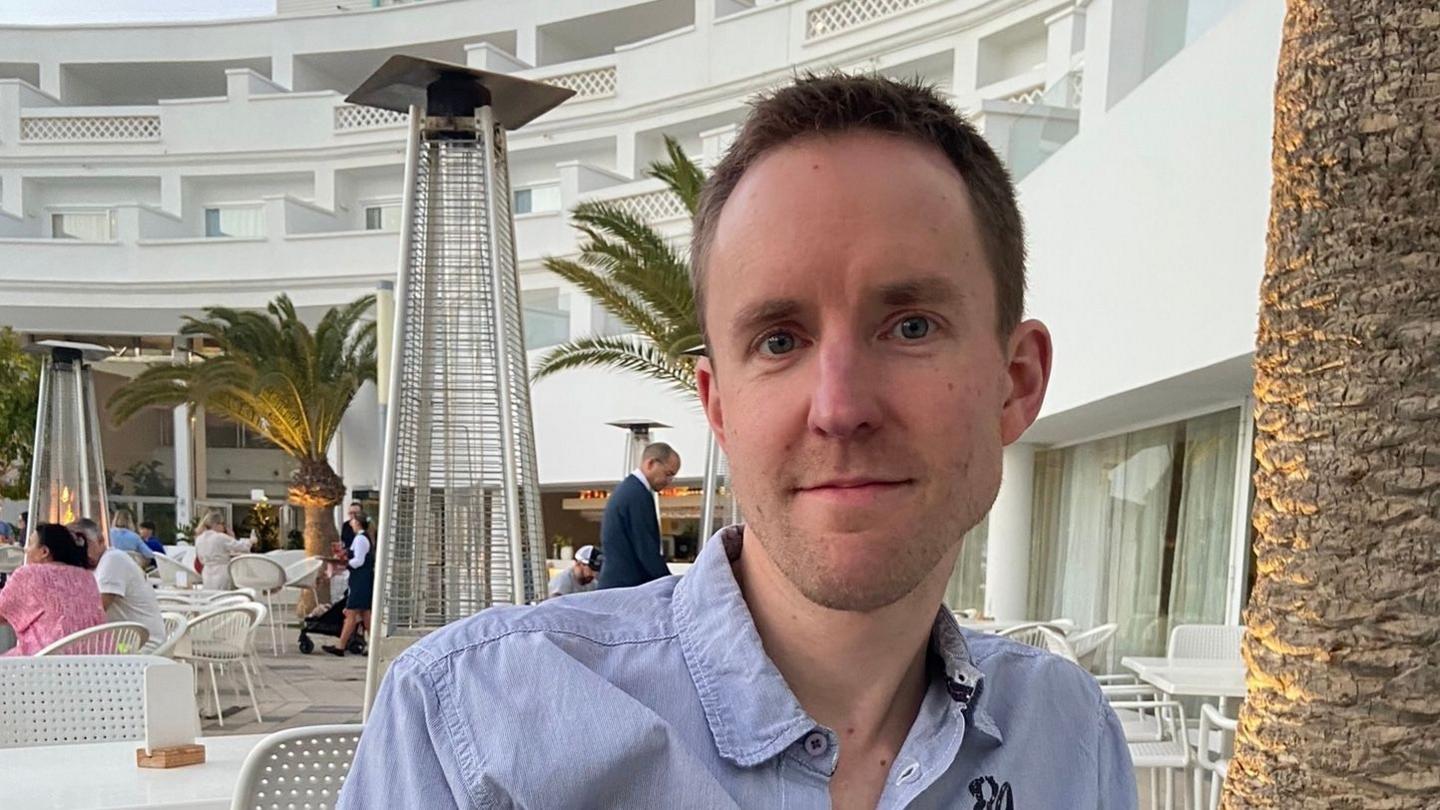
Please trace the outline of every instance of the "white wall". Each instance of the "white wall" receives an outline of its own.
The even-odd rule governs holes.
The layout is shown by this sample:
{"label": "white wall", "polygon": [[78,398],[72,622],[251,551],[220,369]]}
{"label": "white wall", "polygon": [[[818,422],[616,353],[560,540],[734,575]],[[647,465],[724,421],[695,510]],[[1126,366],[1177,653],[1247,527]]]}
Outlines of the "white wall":
{"label": "white wall", "polygon": [[1056,346],[1053,378],[1044,413],[1048,415],[1243,355],[1253,349],[1269,202],[1272,93],[1284,7],[1269,0],[1250,0],[1144,82],[1095,126],[1089,126],[1021,183],[1021,200],[1029,231],[1031,279],[1030,313],[1050,325]]}

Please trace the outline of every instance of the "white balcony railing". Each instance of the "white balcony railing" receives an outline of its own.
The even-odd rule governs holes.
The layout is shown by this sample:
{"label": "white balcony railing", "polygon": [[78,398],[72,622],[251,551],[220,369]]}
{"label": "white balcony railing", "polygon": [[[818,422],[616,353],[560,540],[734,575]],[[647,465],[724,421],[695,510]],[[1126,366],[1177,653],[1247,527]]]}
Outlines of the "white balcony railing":
{"label": "white balcony railing", "polygon": [[574,90],[578,99],[594,99],[615,96],[617,84],[616,66],[611,65],[541,78],[542,82],[556,86]]}
{"label": "white balcony railing", "polygon": [[807,11],[805,39],[811,40],[860,26],[914,8],[932,3],[937,0],[836,0]]}
{"label": "white balcony railing", "polygon": [[397,126],[406,124],[408,114],[369,106],[348,104],[344,104],[334,107],[334,131],[345,132]]}
{"label": "white balcony railing", "polygon": [[662,189],[609,199],[609,203],[644,222],[651,223],[689,217],[689,213],[680,198],[668,189]]}
{"label": "white balcony railing", "polygon": [[30,143],[140,142],[159,141],[161,136],[161,123],[159,115],[106,115],[23,116],[20,120],[20,141]]}

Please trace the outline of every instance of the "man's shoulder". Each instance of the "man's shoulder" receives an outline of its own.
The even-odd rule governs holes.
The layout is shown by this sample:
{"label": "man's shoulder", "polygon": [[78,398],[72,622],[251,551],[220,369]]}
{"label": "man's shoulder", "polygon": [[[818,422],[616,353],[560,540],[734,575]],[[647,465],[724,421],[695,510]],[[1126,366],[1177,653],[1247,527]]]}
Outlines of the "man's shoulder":
{"label": "man's shoulder", "polygon": [[1000,702],[1013,705],[1023,705],[1038,693],[1043,693],[1048,701],[1056,701],[1058,705],[1073,706],[1085,712],[1093,712],[1102,704],[1102,696],[1096,679],[1074,662],[1054,653],[993,634],[962,630],[974,664],[986,677],[986,691],[1003,698]]}
{"label": "man's shoulder", "polygon": [[670,607],[675,581],[671,577],[638,587],[581,592],[529,606],[496,606],[439,629],[412,646],[401,656],[411,665],[426,670],[458,657],[502,657],[524,648],[538,637],[561,646],[578,645],[608,647],[667,642],[676,636]]}

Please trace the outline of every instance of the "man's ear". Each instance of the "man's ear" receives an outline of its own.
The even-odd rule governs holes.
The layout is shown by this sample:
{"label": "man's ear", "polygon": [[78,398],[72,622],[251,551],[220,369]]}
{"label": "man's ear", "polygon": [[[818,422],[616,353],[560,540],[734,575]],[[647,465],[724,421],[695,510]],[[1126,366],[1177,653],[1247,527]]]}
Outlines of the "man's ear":
{"label": "man's ear", "polygon": [[695,369],[698,394],[708,422],[722,451],[726,449],[726,440],[724,428],[724,412],[718,388],[718,381],[711,359],[707,357],[699,357]]}
{"label": "man's ear", "polygon": [[1007,347],[1008,363],[1007,367],[1008,393],[1002,409],[1002,443],[1008,445],[1018,440],[1036,419],[1042,407],[1051,372],[1052,350],[1051,338],[1046,326],[1038,320],[1028,320],[1016,327],[1009,340]]}

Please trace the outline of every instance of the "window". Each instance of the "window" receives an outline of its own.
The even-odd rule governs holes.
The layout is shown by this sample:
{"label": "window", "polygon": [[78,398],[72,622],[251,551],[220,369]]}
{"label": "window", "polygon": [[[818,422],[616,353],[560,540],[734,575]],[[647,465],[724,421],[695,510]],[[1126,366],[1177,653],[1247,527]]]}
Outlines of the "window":
{"label": "window", "polygon": [[592,301],[591,318],[591,334],[597,336],[607,336],[627,334],[635,332],[627,323],[604,308],[600,303]]}
{"label": "window", "polygon": [[210,238],[229,237],[263,237],[263,208],[256,206],[224,207],[208,208],[204,209],[205,236]]}
{"label": "window", "polygon": [[517,189],[514,193],[514,215],[560,211],[561,205],[560,188],[557,184]]}
{"label": "window", "polygon": [[106,242],[112,240],[112,213],[106,209],[99,211],[81,211],[53,213],[51,218],[52,228],[52,237],[58,239],[72,239],[82,241]]}
{"label": "window", "polygon": [[526,349],[530,350],[557,345],[569,339],[569,297],[556,288],[522,291],[522,308]]}
{"label": "window", "polygon": [[397,202],[388,204],[365,206],[365,230],[370,231],[396,231],[400,230],[401,207]]}

